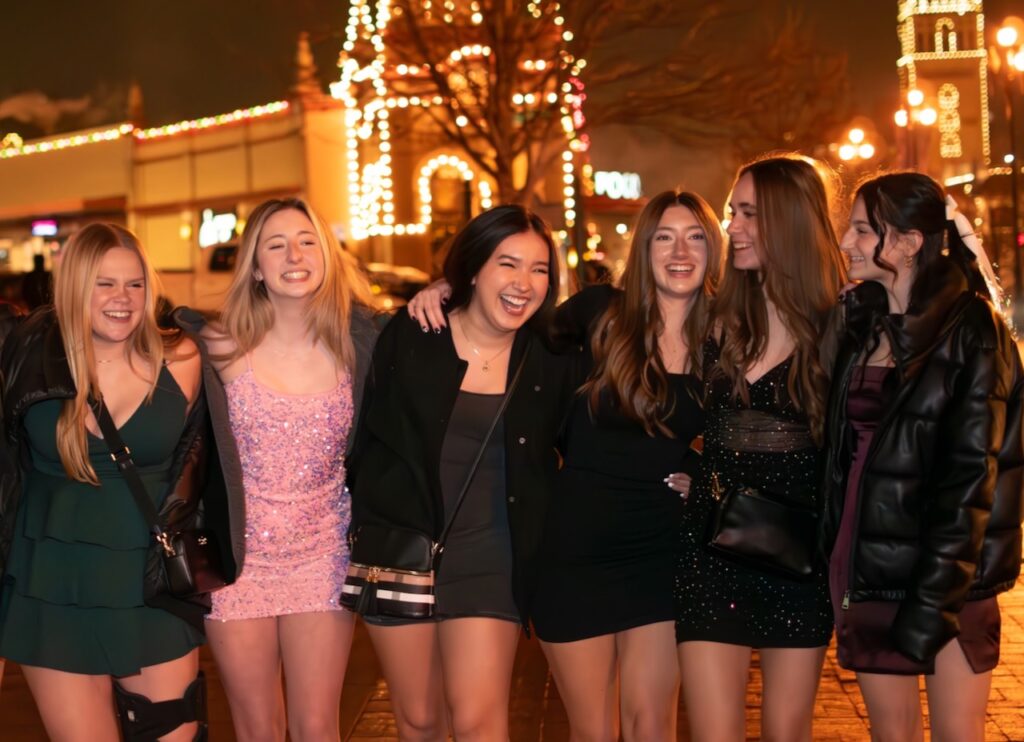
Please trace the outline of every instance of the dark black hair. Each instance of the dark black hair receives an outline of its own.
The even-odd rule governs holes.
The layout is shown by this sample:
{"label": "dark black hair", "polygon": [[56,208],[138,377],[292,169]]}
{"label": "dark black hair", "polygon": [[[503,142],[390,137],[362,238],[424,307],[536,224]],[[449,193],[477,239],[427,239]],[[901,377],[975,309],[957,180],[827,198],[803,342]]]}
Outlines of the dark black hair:
{"label": "dark black hair", "polygon": [[473,218],[454,238],[443,265],[443,274],[453,291],[445,309],[449,311],[469,304],[474,292],[473,280],[504,240],[517,234],[532,233],[540,237],[548,247],[549,255],[548,290],[540,308],[528,322],[532,326],[547,328],[553,312],[559,289],[559,260],[549,227],[539,216],[519,205],[503,205],[488,210]]}
{"label": "dark black hair", "polygon": [[896,172],[882,175],[863,182],[856,191],[856,197],[863,198],[869,222],[879,239],[873,258],[874,264],[895,274],[895,269],[880,258],[887,227],[904,234],[913,231],[921,232],[924,241],[918,255],[918,268],[910,293],[910,307],[921,307],[938,287],[935,282],[941,279],[941,262],[950,260],[959,267],[966,277],[971,289],[987,297],[987,290],[975,256],[964,243],[955,224],[946,218],[945,193],[941,185],[929,176],[915,172]]}

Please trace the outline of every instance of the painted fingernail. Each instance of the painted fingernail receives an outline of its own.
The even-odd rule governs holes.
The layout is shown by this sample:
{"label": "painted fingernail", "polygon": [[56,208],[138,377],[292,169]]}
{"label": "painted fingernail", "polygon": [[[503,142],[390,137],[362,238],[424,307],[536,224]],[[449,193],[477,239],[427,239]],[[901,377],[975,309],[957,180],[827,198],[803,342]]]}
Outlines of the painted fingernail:
{"label": "painted fingernail", "polygon": [[434,329],[435,334],[439,334],[441,333],[441,329],[442,328],[438,327]]}
{"label": "painted fingernail", "polygon": [[426,325],[422,325],[421,328],[424,333],[428,332],[428,328]]}

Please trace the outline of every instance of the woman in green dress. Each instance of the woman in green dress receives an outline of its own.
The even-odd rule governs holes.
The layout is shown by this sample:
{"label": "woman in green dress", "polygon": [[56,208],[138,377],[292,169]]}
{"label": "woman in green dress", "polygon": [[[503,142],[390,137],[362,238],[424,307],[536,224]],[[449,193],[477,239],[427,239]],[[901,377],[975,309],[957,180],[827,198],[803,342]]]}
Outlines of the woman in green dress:
{"label": "woman in green dress", "polygon": [[[154,274],[135,236],[117,225],[89,224],[69,241],[55,282],[55,305],[31,313],[5,340],[0,365],[8,465],[0,467],[0,572],[0,655],[21,665],[51,740],[118,740],[114,690],[158,711],[153,726],[146,730],[125,726],[125,739],[191,740],[204,737],[197,711],[202,681],[197,679],[201,632],[174,614],[146,606],[143,601],[145,561],[151,538],[146,524],[101,435],[89,405],[89,395],[104,401],[157,508],[181,473],[177,455],[189,412],[201,391],[201,359],[193,341],[165,334],[156,327]],[[185,701],[161,707],[161,701]]]}

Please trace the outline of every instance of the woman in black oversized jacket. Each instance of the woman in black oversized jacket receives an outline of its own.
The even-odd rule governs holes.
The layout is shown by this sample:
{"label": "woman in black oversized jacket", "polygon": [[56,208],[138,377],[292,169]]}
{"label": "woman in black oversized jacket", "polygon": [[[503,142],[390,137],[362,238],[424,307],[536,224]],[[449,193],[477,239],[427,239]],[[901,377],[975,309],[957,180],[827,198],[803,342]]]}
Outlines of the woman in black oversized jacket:
{"label": "woman in black oversized jacket", "polygon": [[436,543],[506,389],[522,362],[522,374],[484,454],[444,549],[437,572],[436,613],[433,620],[409,621],[367,614],[372,609],[360,606],[388,683],[401,739],[445,738],[448,716],[455,737],[508,738],[508,699],[516,642],[529,614],[545,513],[558,463],[555,441],[575,383],[572,356],[556,356],[544,345],[543,331],[558,288],[556,255],[546,224],[519,206],[503,206],[479,215],[455,238],[444,267],[453,289],[448,327],[435,333],[423,332],[402,310],[381,333],[375,349],[354,448],[347,464],[355,560],[366,525],[417,531]]}
{"label": "woman in black oversized jacket", "polygon": [[948,220],[941,187],[927,176],[909,172],[881,176],[860,186],[842,247],[851,259],[850,277],[865,281],[846,296],[847,326],[837,357],[827,421],[825,545],[831,553],[831,584],[840,664],[857,672],[871,719],[873,739],[922,739],[917,674],[926,674],[933,736],[937,739],[982,740],[991,671],[999,659],[999,612],[994,596],[1013,586],[1021,564],[1022,439],[1022,374],[1020,357],[1008,327],[983,295],[988,293],[974,253],[963,243],[974,239],[966,219]]}

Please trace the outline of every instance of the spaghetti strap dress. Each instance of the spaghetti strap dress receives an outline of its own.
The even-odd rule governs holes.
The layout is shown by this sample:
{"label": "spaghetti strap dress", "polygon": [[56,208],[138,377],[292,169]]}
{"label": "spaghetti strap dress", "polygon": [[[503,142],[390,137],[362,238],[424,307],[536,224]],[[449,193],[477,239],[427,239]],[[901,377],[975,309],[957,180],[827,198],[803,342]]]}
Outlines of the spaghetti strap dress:
{"label": "spaghetti strap dress", "polygon": [[702,467],[685,505],[675,589],[677,617],[677,641],[709,641],[759,648],[805,648],[826,646],[833,627],[825,566],[821,565],[809,581],[796,581],[736,564],[716,555],[708,547],[710,525],[716,504],[711,481],[716,474],[723,489],[735,483],[786,492],[816,508],[820,497],[817,486],[820,453],[811,436],[806,415],[797,409],[789,396],[787,381],[792,356],[748,384],[749,406],[733,395],[731,381],[712,371],[721,351],[713,338],[705,343],[705,377],[707,381],[706,422]]}
{"label": "spaghetti strap dress", "polygon": [[[137,674],[142,668],[179,658],[203,642],[203,636],[184,621],[167,612],[143,605],[144,569],[151,536],[126,483],[110,456],[106,442],[90,433],[87,437],[89,459],[101,483],[98,487],[68,479],[60,460],[55,431],[64,400],[46,400],[30,406],[23,421],[32,464],[23,479],[23,494],[17,510],[12,545],[0,596],[0,655],[22,664],[84,674],[123,676]],[[172,459],[185,425],[187,399],[166,367],[162,369],[151,401],[143,403],[119,429],[155,507],[167,496]]]}
{"label": "spaghetti strap dress", "polygon": [[244,568],[236,583],[212,594],[212,609],[207,620],[230,620],[264,618],[299,613],[344,610],[338,601],[348,564],[349,553],[346,538],[351,515],[350,497],[345,487],[344,455],[353,420],[352,377],[346,372],[335,388],[324,393],[290,394],[271,389],[258,380],[248,355],[246,371],[225,386],[232,432],[236,441],[242,466],[246,511]]}

